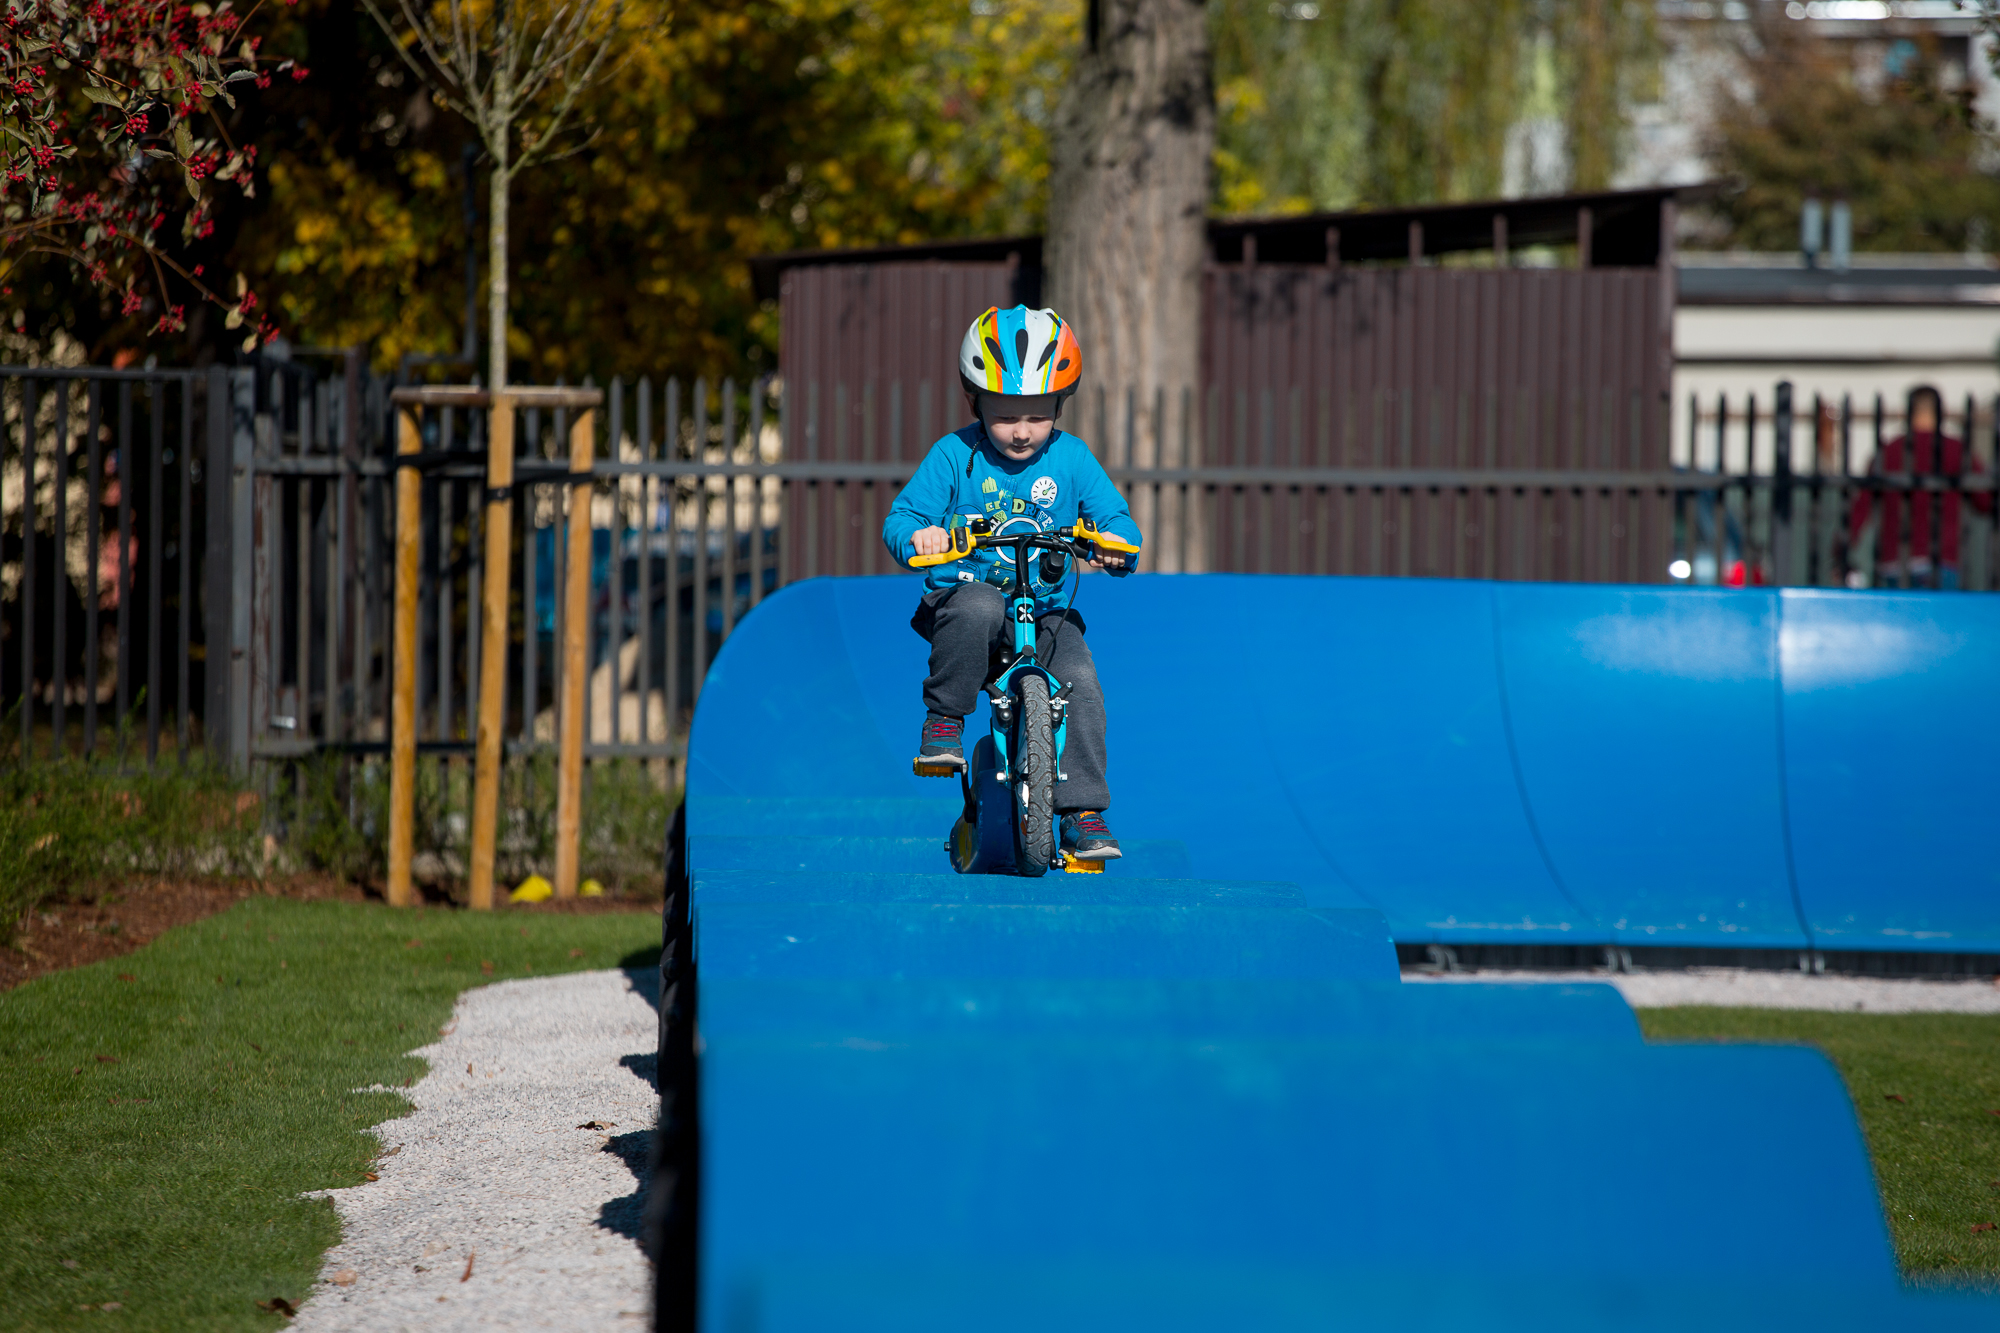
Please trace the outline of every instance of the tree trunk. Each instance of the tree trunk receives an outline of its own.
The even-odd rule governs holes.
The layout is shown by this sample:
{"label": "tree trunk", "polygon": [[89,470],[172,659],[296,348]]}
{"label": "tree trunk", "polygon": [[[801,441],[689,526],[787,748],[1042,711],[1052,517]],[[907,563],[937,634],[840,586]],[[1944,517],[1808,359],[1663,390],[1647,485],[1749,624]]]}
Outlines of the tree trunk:
{"label": "tree trunk", "polygon": [[510,172],[504,135],[497,145],[490,145],[494,160],[489,183],[489,259],[488,330],[489,352],[488,386],[495,389],[507,387],[508,277],[508,249]]}
{"label": "tree trunk", "polygon": [[[1053,141],[1045,269],[1050,303],[1074,326],[1084,355],[1085,385],[1069,409],[1080,419],[1069,422],[1108,463],[1184,467],[1199,462],[1199,387],[1202,271],[1207,254],[1205,228],[1215,116],[1205,9],[1194,0],[1091,0],[1084,44],[1058,109]],[[1188,568],[1204,568],[1193,493],[1183,498],[1169,490],[1155,507],[1150,489],[1132,496],[1154,569],[1177,570],[1185,538]]]}

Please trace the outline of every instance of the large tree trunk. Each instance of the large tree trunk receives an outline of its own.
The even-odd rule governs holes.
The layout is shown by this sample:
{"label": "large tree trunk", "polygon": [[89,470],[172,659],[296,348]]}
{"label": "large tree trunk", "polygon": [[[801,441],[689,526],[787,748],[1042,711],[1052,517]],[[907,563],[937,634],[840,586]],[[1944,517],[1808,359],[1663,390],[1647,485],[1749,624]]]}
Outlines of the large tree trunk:
{"label": "large tree trunk", "polygon": [[[1138,466],[1183,466],[1198,463],[1201,281],[1206,254],[1205,222],[1214,131],[1214,100],[1204,6],[1196,0],[1090,0],[1085,46],[1070,76],[1054,129],[1045,269],[1050,304],[1074,326],[1084,354],[1085,383],[1065,424],[1086,437],[1106,461],[1131,462]],[[1133,494],[1135,516],[1145,529],[1151,569],[1180,569],[1184,537],[1190,569],[1205,566],[1193,510],[1168,493],[1155,508],[1149,487]]]}

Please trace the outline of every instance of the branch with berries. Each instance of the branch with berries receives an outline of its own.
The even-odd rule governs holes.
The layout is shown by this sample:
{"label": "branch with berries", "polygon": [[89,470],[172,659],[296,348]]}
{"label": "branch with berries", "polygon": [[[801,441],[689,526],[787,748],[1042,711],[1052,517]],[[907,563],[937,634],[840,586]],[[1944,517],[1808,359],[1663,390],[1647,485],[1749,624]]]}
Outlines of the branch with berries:
{"label": "branch with berries", "polygon": [[149,294],[160,312],[151,332],[179,332],[187,322],[179,291],[225,310],[227,328],[250,327],[247,349],[275,334],[256,296],[239,278],[234,300],[217,293],[186,252],[214,232],[215,191],[224,187],[255,198],[256,145],[233,142],[217,104],[235,110],[238,92],[269,87],[274,77],[306,78],[303,65],[260,58],[261,39],[247,31],[263,0],[239,18],[230,0],[0,0],[6,39],[0,41],[0,293],[29,254],[57,255],[73,263],[129,316],[143,311]]}

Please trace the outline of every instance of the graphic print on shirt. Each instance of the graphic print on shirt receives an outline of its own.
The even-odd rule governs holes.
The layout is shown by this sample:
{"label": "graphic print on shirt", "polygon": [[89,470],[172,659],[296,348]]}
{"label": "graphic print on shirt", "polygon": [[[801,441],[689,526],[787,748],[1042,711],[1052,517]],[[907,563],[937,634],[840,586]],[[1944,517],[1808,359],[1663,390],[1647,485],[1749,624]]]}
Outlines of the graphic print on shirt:
{"label": "graphic print on shirt", "polygon": [[[1012,487],[988,476],[981,485],[982,498],[977,504],[991,524],[995,535],[1010,536],[1025,532],[1050,532],[1058,526],[1056,518],[1049,508],[1056,500],[1060,489],[1054,479],[1044,474],[1028,484],[1026,496],[1016,495]],[[987,572],[987,581],[1005,589],[1012,586],[1014,557],[1012,550],[1003,548],[993,551],[993,562]],[[1031,566],[1031,586],[1037,596],[1046,595],[1060,586],[1061,578],[1052,582],[1042,578],[1038,558]],[[974,505],[965,505],[970,515],[976,513]],[[1066,577],[1068,561],[1065,556],[1063,567]]]}

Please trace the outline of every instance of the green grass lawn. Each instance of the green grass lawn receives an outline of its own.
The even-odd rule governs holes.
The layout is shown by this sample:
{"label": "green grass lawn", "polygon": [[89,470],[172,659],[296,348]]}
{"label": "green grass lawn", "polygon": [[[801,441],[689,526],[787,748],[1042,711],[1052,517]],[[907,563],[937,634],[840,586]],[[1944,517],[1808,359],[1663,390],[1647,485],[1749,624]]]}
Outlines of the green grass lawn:
{"label": "green grass lawn", "polygon": [[126,957],[44,977],[0,996],[0,1329],[98,1328],[112,1302],[132,1329],[275,1329],[284,1321],[255,1307],[275,1296],[301,1302],[339,1228],[330,1202],[298,1198],[302,1191],[359,1184],[379,1141],[359,1131],[408,1110],[401,1096],[352,1089],[421,1078],[425,1063],[402,1053],[434,1038],[460,992],[492,980],[619,966],[651,966],[658,954],[659,918],[649,914],[559,915],[516,911],[486,914],[260,898],[170,933]]}
{"label": "green grass lawn", "polygon": [[2000,1277],[2000,1228],[1974,1232],[1973,1227],[2000,1221],[2000,1043],[2000,1016],[1933,1014],[1884,1015],[1735,1008],[1686,1007],[1638,1011],[1643,1030],[1651,1040],[1737,1040],[1806,1043],[1820,1048],[1833,1060],[1846,1081],[1868,1143],[1891,1232],[1902,1265],[1909,1276],[1963,1276],[1987,1285]]}

